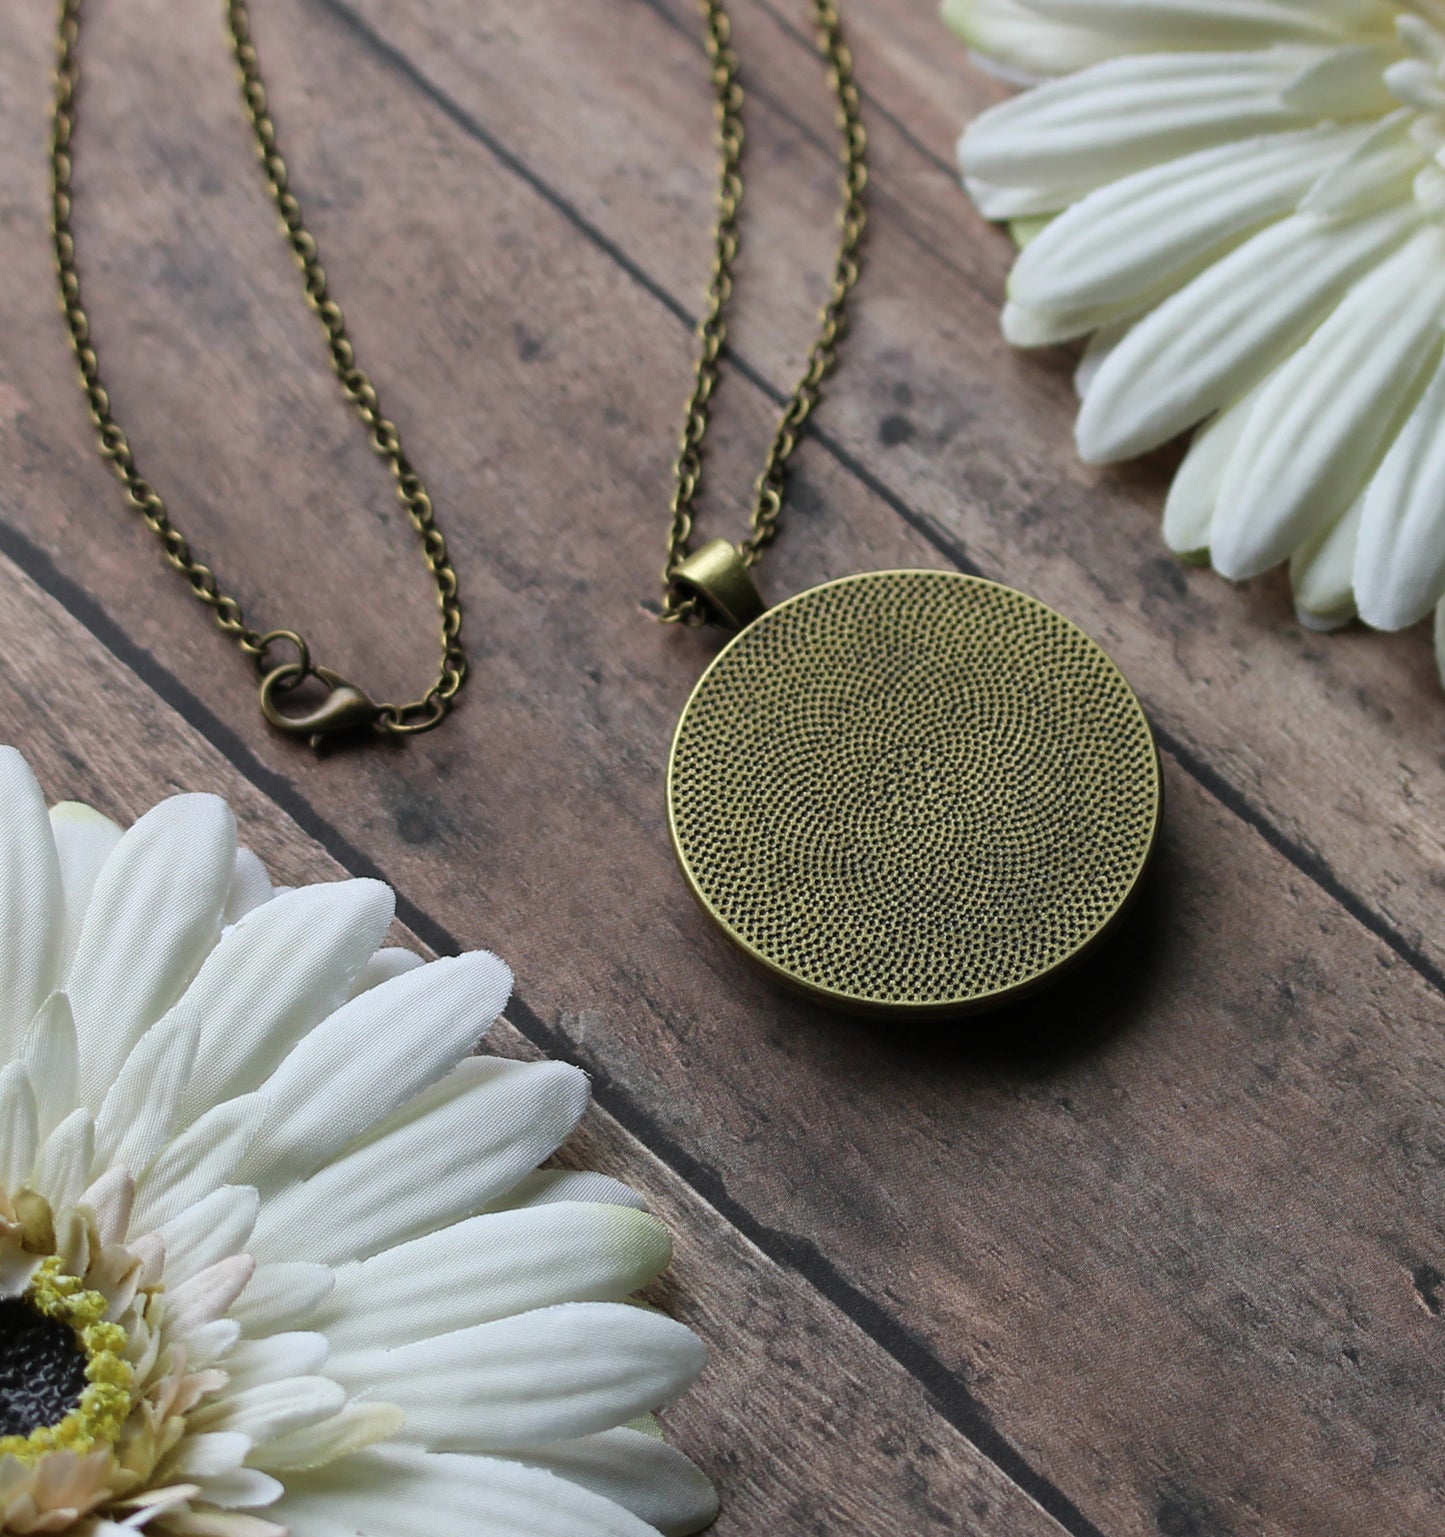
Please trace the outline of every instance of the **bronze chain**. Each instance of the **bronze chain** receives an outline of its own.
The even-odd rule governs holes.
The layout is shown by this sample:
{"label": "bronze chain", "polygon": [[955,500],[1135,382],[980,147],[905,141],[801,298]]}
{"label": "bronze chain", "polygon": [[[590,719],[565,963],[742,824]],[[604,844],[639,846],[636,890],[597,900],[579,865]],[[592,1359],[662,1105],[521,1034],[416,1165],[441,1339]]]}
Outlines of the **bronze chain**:
{"label": "bronze chain", "polygon": [[[195,597],[211,609],[216,624],[253,658],[264,677],[261,708],[273,725],[318,739],[330,731],[366,724],[391,735],[430,730],[444,719],[466,678],[468,663],[461,641],[462,613],[457,576],[425,485],[405,455],[397,427],[383,414],[375,387],[358,364],[341,307],[330,294],[328,279],[282,158],[251,31],[247,0],[226,0],[227,22],[245,108],[280,224],[303,276],[306,301],[324,330],[335,374],[366,428],[374,451],[389,465],[398,496],[418,534],[424,558],[437,586],[442,654],[437,677],[425,694],[408,704],[376,703],[338,674],[313,663],[306,641],[295,630],[277,629],[262,633],[248,626],[240,602],[222,588],[213,570],[196,558],[156,489],[140,474],[128,438],[114,416],[83,303],[72,222],[73,143],[80,73],[78,48],[83,0],[60,0],[52,147],[52,230],[61,301],[101,451],[124,486],[129,502],[161,542],[167,561],[183,576]],[[320,709],[300,717],[281,712],[277,698],[308,679],[319,681],[329,693]],[[279,663],[271,652],[283,644],[295,653]]]}
{"label": "bronze chain", "polygon": [[[719,176],[711,278],[697,332],[699,347],[693,388],[686,407],[677,460],[661,619],[667,623],[701,624],[705,615],[697,596],[674,582],[679,568],[688,558],[703,470],[703,450],[726,343],[727,319],[739,246],[739,214],[743,195],[744,93],[725,0],[700,0],[714,95]],[[816,39],[835,97],[835,116],[841,139],[841,181],[840,232],[829,299],[820,313],[820,330],[810,349],[804,371],[782,411],[757,482],[749,534],[736,548],[745,566],[754,566],[777,532],[785,494],[787,465],[808,419],[821,397],[823,383],[837,362],[838,347],[847,324],[847,300],[859,277],[861,244],[866,223],[867,143],[850,51],[845,42],[836,0],[813,0]]]}

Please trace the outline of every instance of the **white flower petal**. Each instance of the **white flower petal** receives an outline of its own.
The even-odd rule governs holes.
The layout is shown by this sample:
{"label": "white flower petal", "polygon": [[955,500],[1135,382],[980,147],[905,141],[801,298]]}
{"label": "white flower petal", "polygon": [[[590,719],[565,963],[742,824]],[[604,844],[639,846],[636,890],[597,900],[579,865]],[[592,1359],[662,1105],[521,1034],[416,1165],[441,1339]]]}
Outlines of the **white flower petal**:
{"label": "white flower petal", "polygon": [[1374,118],[1395,108],[1396,102],[1385,75],[1399,47],[1393,40],[1384,44],[1352,44],[1324,53],[1305,66],[1286,88],[1282,96],[1286,106],[1319,118]]}
{"label": "white flower petal", "polygon": [[1233,578],[1252,576],[1287,558],[1300,544],[1341,517],[1369,481],[1391,435],[1412,408],[1440,354],[1440,316],[1445,308],[1445,232],[1428,226],[1355,286],[1263,391],[1225,474],[1210,547],[1217,570]]}
{"label": "white flower petal", "polygon": [[58,991],[49,997],[35,1016],[17,1055],[25,1065],[34,1091],[41,1135],[46,1135],[77,1106],[78,1052],[76,1033],[68,998]]}
{"label": "white flower petal", "polygon": [[254,1236],[255,1253],[264,1258],[287,1256],[336,1264],[360,1258],[480,1211],[548,1156],[574,1128],[588,1101],[586,1076],[566,1065],[479,1058],[464,1062],[430,1093],[380,1128],[372,1138],[308,1178],[273,1191],[266,1199]]}
{"label": "white flower petal", "polygon": [[138,1182],[135,1221],[138,1231],[150,1230],[229,1181],[262,1125],[266,1105],[262,1094],[251,1093],[214,1107],[177,1137],[171,1139]]}
{"label": "white flower petal", "polygon": [[[1158,54],[1112,59],[1007,101],[983,114],[966,131],[959,154],[966,173],[990,183],[1067,187],[1081,194],[1163,160],[1248,136],[1306,127],[1322,112],[1319,89],[1312,91],[1309,101],[1289,104],[1289,93],[1336,57],[1335,51],[1305,46],[1279,46],[1252,52]],[[1349,91],[1331,86],[1328,94],[1348,111]]]}
{"label": "white flower petal", "polygon": [[329,1343],[325,1335],[314,1332],[294,1332],[243,1341],[228,1357],[226,1365],[231,1391],[239,1391],[287,1377],[316,1375],[329,1355]]}
{"label": "white flower petal", "polygon": [[127,1248],[143,1267],[137,1284],[143,1288],[153,1288],[162,1284],[164,1277],[164,1243],[155,1233],[147,1233],[127,1239]]}
{"label": "white flower petal", "polygon": [[1438,66],[1424,59],[1408,58],[1395,61],[1385,72],[1386,83],[1395,96],[1421,113],[1433,115],[1445,110],[1445,89],[1440,78]]}
{"label": "white flower petal", "polygon": [[417,1511],[425,1511],[428,1537],[621,1537],[657,1537],[656,1531],[620,1506],[551,1473],[502,1459],[429,1453],[389,1444],[287,1482],[287,1493],[271,1513],[301,1537],[417,1537]]}
{"label": "white flower petal", "polygon": [[75,1204],[90,1182],[95,1150],[95,1126],[89,1112],[78,1108],[64,1119],[44,1141],[36,1160],[34,1182],[37,1189],[56,1208]]}
{"label": "white flower petal", "polygon": [[1129,319],[1101,329],[1089,340],[1075,370],[1074,381],[1076,395],[1080,401],[1085,399],[1099,370],[1107,359],[1132,329],[1133,321]]}
{"label": "white flower petal", "polygon": [[234,821],[226,804],[213,796],[174,797],[149,811],[125,834],[96,880],[67,985],[80,1044],[82,1105],[97,1109],[135,1042],[181,995],[218,936],[236,854]]}
{"label": "white flower petal", "polygon": [[183,1340],[190,1332],[221,1319],[230,1311],[256,1272],[255,1262],[249,1255],[232,1255],[189,1277],[167,1294],[166,1319],[168,1329]]}
{"label": "white flower petal", "polygon": [[1438,673],[1443,686],[1445,686],[1445,599],[1435,610],[1433,629],[1434,646]]}
{"label": "white flower petal", "polygon": [[119,1501],[117,1509],[129,1512],[121,1524],[121,1531],[133,1532],[163,1513],[184,1518],[182,1507],[199,1493],[197,1485],[184,1483],[169,1483],[164,1488],[146,1490]]}
{"label": "white flower petal", "polygon": [[397,947],[388,947],[377,951],[367,962],[353,990],[353,995],[362,993],[426,964],[426,958],[412,951]]}
{"label": "white flower petal", "polygon": [[581,1202],[628,1207],[639,1211],[646,1210],[646,1201],[639,1193],[611,1177],[592,1171],[554,1169],[537,1169],[519,1181],[502,1197],[488,1205],[487,1211],[500,1211],[555,1202]]}
{"label": "white flower petal", "polygon": [[1255,391],[1199,429],[1172,483],[1166,501],[1163,529],[1167,546],[1178,555],[1191,556],[1209,549],[1213,521],[1225,472],[1243,434],[1259,392]]}
{"label": "white flower petal", "polygon": [[97,1153],[104,1162],[122,1165],[134,1174],[147,1169],[166,1143],[176,1124],[178,1104],[193,1070],[198,1042],[195,1030],[181,1012],[174,1010],[147,1032],[131,1050],[106,1094],[97,1117]]}
{"label": "white flower petal", "polygon": [[355,880],[303,887],[273,898],[248,914],[225,935],[178,1006],[199,1036],[195,1070],[180,1108],[181,1124],[185,1125],[220,1101],[254,1090],[284,1062],[285,1055],[345,999],[393,920],[394,900],[389,888],[373,880]]}
{"label": "white flower petal", "polygon": [[307,1176],[373,1127],[376,1123],[438,1080],[475,1045],[498,1016],[511,991],[511,973],[501,961],[484,951],[435,961],[397,977],[348,1001],[300,1041],[265,1087],[269,1105],[264,1153],[258,1148],[243,1166],[246,1177],[266,1193],[278,1179]]}
{"label": "white flower petal", "polygon": [[189,1435],[179,1446],[167,1465],[168,1476],[187,1479],[206,1479],[243,1465],[254,1444],[249,1437],[235,1432],[212,1432]]}
{"label": "white flower petal", "polygon": [[251,911],[272,899],[274,892],[268,873],[259,857],[250,849],[240,848],[237,852],[233,876],[223,915],[225,924],[234,924]]}
{"label": "white flower petal", "polygon": [[408,1415],[401,1435],[432,1450],[494,1451],[515,1450],[600,1431],[671,1402],[696,1379],[706,1363],[706,1348],[689,1329],[662,1314],[628,1304],[574,1303],[522,1314],[388,1350],[333,1351],[327,1370],[360,1396],[399,1405]]}
{"label": "white flower petal", "polygon": [[201,1492],[206,1500],[225,1510],[264,1508],[275,1504],[285,1491],[281,1482],[268,1474],[251,1467],[242,1467],[205,1479],[202,1483]]}
{"label": "white flower petal", "polygon": [[98,1235],[103,1244],[122,1243],[127,1231],[134,1202],[134,1181],[126,1170],[118,1168],[105,1169],[79,1197],[79,1206],[90,1211],[95,1220]]}
{"label": "white flower petal", "polygon": [[334,1286],[334,1273],[325,1265],[296,1261],[281,1261],[259,1265],[250,1284],[231,1310],[231,1314],[251,1338],[263,1337],[288,1330],[309,1319]]}
{"label": "white flower petal", "polygon": [[254,1456],[253,1463],[272,1473],[299,1473],[319,1468],[396,1436],[404,1424],[405,1413],[393,1405],[373,1403],[350,1403],[337,1415],[312,1425],[269,1440]]}
{"label": "white flower petal", "polygon": [[974,177],[965,177],[965,188],[985,218],[998,221],[1007,221],[1050,214],[1069,205],[1073,195],[1066,189],[1050,189],[1026,187],[995,187]]}
{"label": "white flower petal", "polygon": [[247,1436],[258,1449],[269,1440],[335,1416],[344,1406],[347,1398],[342,1388],[328,1377],[312,1375],[269,1382],[218,1398],[193,1412],[191,1423],[202,1429],[227,1431]]}
{"label": "white flower petal", "polygon": [[1058,312],[1032,309],[1012,300],[1005,305],[1002,315],[1002,329],[1006,340],[1014,347],[1027,349],[1054,346],[1081,336],[1091,331],[1111,328],[1133,316],[1137,307],[1130,305]]}
{"label": "white flower petal", "polygon": [[222,1186],[163,1224],[158,1231],[166,1247],[166,1276],[169,1285],[189,1278],[225,1259],[243,1252],[255,1222],[260,1205],[259,1194],[251,1187]]}
{"label": "white flower petal", "polygon": [[[223,1511],[202,1506],[183,1505],[180,1509],[167,1510],[164,1529],[168,1537],[300,1537],[300,1533],[290,1533],[286,1527],[244,1511]],[[347,1537],[358,1537],[353,1531]]]}
{"label": "white flower petal", "polygon": [[[646,1286],[671,1263],[671,1238],[665,1226],[652,1216],[628,1208],[577,1204],[549,1204],[470,1219],[337,1270],[335,1289],[317,1320],[337,1349],[356,1350],[428,1338],[518,1313],[567,1301],[620,1301]],[[428,1278],[423,1290],[416,1285],[419,1275]]]}
{"label": "white flower petal", "polygon": [[1300,204],[1300,212],[1327,218],[1350,218],[1407,200],[1414,180],[1422,168],[1423,156],[1410,133],[1413,115],[1403,111],[1389,116],[1371,131],[1365,141],[1323,175]]}
{"label": "white flower petal", "polygon": [[1180,285],[1248,233],[1291,212],[1320,176],[1363,140],[1366,129],[1330,126],[1239,140],[1145,170],[1089,194],[1055,220],[1023,251],[1009,278],[1010,300],[1031,309],[1067,315],[1123,306],[1136,313]]}
{"label": "white flower petal", "polygon": [[1085,29],[1045,24],[1034,10],[1013,0],[943,0],[942,17],[988,63],[1003,67],[1017,76],[1045,76],[1069,73],[1096,63],[1118,51],[1110,42]]}
{"label": "white flower petal", "polygon": [[1370,624],[1386,631],[1404,628],[1427,616],[1445,594],[1445,365],[1441,364],[1371,483],[1366,496],[1354,579],[1361,616]]}
{"label": "white flower petal", "polygon": [[14,1299],[22,1297],[30,1285],[43,1262],[42,1256],[30,1254],[17,1246],[7,1246],[0,1254],[0,1299]]}
{"label": "white flower petal", "polygon": [[61,979],[68,973],[95,883],[99,873],[121,839],[122,828],[95,809],[77,802],[64,802],[52,807],[49,814],[59,862],[65,918],[56,978]]}
{"label": "white flower petal", "polygon": [[229,1358],[236,1347],[241,1335],[240,1324],[231,1319],[221,1319],[193,1330],[185,1339],[188,1365],[199,1368],[224,1360],[229,1372]]}
{"label": "white flower petal", "polygon": [[1144,49],[1256,48],[1272,42],[1294,39],[1340,40],[1362,33],[1388,35],[1394,8],[1375,0],[1026,0],[1029,11],[1049,24],[1087,28]]}
{"label": "white flower petal", "polygon": [[63,900],[60,866],[44,798],[28,765],[14,748],[0,746],[0,1062],[13,1057],[33,1016],[56,984],[63,937]]}
{"label": "white flower petal", "polygon": [[1291,560],[1291,577],[1299,620],[1305,627],[1317,631],[1332,630],[1350,622],[1357,615],[1352,580],[1364,506],[1362,495],[1341,518],[1296,551]]}
{"label": "white flower petal", "polygon": [[621,1426],[599,1434],[520,1454],[519,1461],[554,1472],[628,1509],[666,1537],[686,1537],[707,1527],[718,1514],[718,1499],[712,1484],[688,1458],[655,1436]]}
{"label": "white flower petal", "polygon": [[1412,209],[1394,209],[1341,225],[1296,217],[1270,227],[1205,271],[1140,321],[1109,355],[1094,379],[1080,411],[1076,433],[1081,455],[1092,463],[1131,457],[1155,448],[1245,394],[1318,324],[1355,280],[1396,247],[1419,223]]}
{"label": "white flower petal", "polygon": [[25,1069],[21,1063],[12,1061],[0,1068],[0,1185],[13,1190],[29,1184],[39,1146],[38,1122],[35,1098]]}

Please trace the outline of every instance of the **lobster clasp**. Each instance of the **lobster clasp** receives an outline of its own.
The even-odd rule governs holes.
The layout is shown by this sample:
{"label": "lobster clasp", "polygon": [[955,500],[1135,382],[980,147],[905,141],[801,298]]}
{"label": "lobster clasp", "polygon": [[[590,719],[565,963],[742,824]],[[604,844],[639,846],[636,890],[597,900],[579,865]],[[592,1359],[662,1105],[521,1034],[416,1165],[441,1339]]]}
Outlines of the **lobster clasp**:
{"label": "lobster clasp", "polygon": [[[380,707],[361,689],[327,667],[310,665],[308,661],[289,661],[278,666],[264,675],[259,694],[261,712],[269,724],[286,733],[308,737],[311,747],[320,747],[328,736],[376,724],[381,712]],[[307,679],[315,678],[328,689],[327,697],[304,715],[286,715],[280,708],[276,699]]]}

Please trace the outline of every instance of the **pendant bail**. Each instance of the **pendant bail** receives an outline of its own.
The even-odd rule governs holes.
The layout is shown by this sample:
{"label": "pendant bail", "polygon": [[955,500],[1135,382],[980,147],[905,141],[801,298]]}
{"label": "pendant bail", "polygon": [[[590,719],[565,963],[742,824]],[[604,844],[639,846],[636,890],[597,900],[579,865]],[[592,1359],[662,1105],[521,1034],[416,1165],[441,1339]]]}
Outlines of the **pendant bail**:
{"label": "pendant bail", "polygon": [[711,541],[681,562],[672,573],[672,584],[681,591],[700,600],[709,622],[734,631],[743,630],[764,612],[766,607],[747,564],[738,548],[727,540],[720,538]]}

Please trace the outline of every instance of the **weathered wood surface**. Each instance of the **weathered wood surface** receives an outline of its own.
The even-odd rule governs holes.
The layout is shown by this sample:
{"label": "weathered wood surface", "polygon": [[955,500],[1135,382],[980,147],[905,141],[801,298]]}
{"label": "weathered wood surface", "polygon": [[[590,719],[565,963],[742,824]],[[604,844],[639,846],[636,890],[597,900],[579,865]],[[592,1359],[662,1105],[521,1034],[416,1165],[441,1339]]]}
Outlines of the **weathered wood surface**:
{"label": "weathered wood surface", "polygon": [[[565,1151],[565,1162],[614,1174],[635,1186],[678,1234],[677,1258],[654,1299],[699,1330],[714,1350],[706,1381],[668,1415],[669,1427],[729,1491],[728,1512],[714,1530],[739,1534],[782,1529],[869,1530],[906,1520],[911,1532],[1010,1532],[1025,1537],[1059,1537],[1062,1529],[928,1402],[925,1388],[804,1279],[761,1252],[697,1192],[602,1110],[593,1110]],[[97,637],[0,556],[0,630],[7,638],[6,667],[0,675],[0,712],[10,737],[25,742],[32,764],[53,795],[78,796],[124,822],[134,819],[161,793],[202,787],[227,796],[238,816],[242,841],[262,854],[277,880],[288,883],[333,879],[368,868],[354,853],[344,866],[324,850],[246,772],[189,725]],[[511,1057],[536,1058],[537,1046],[504,1020],[490,1032],[486,1048]],[[847,1460],[817,1455],[834,1440],[849,1447]],[[57,678],[55,656],[70,658]],[[398,941],[416,941],[403,926]]]}
{"label": "weathered wood surface", "polygon": [[[998,88],[974,74],[923,3],[850,0],[855,46],[871,107],[877,218],[855,331],[764,581],[776,595],[866,566],[968,562],[1065,608],[1117,653],[1163,731],[1171,807],[1161,875],[1131,932],[1085,976],[979,1041],[899,1037],[788,1001],[736,962],[692,909],[669,857],[659,804],[664,742],[706,646],[647,623],[712,189],[708,106],[689,0],[256,0],[256,23],[289,156],[362,351],[444,510],[469,600],[477,679],[448,729],[405,747],[311,758],[264,732],[243,669],[166,577],[94,455],[54,316],[44,231],[44,121],[50,6],[24,0],[0,58],[0,546],[50,597],[0,571],[4,731],[43,763],[52,788],[134,811],[171,783],[232,793],[268,855],[321,871],[289,817],[343,865],[383,871],[429,943],[494,946],[517,966],[521,1036],[592,1071],[606,1112],[589,1152],[648,1187],[684,1233],[674,1303],[714,1339],[720,1365],[678,1419],[688,1444],[723,1480],[727,1530],[1125,1534],[1428,1533],[1445,1530],[1442,979],[1439,697],[1422,637],[1304,636],[1277,582],[1237,590],[1166,560],[1157,536],[1160,472],[1088,473],[1072,460],[1065,363],[1010,356],[995,336],[1006,250],[952,184],[951,135]],[[336,401],[252,168],[215,17],[161,0],[94,0],[79,177],[90,302],[119,412],[177,515],[266,623],[302,623],[323,658],[391,691],[425,676],[432,659],[425,580],[374,463]],[[737,376],[722,395],[711,526],[735,526],[774,408],[805,343],[829,243],[833,177],[827,105],[798,4],[738,0],[738,37],[756,87]]]}

